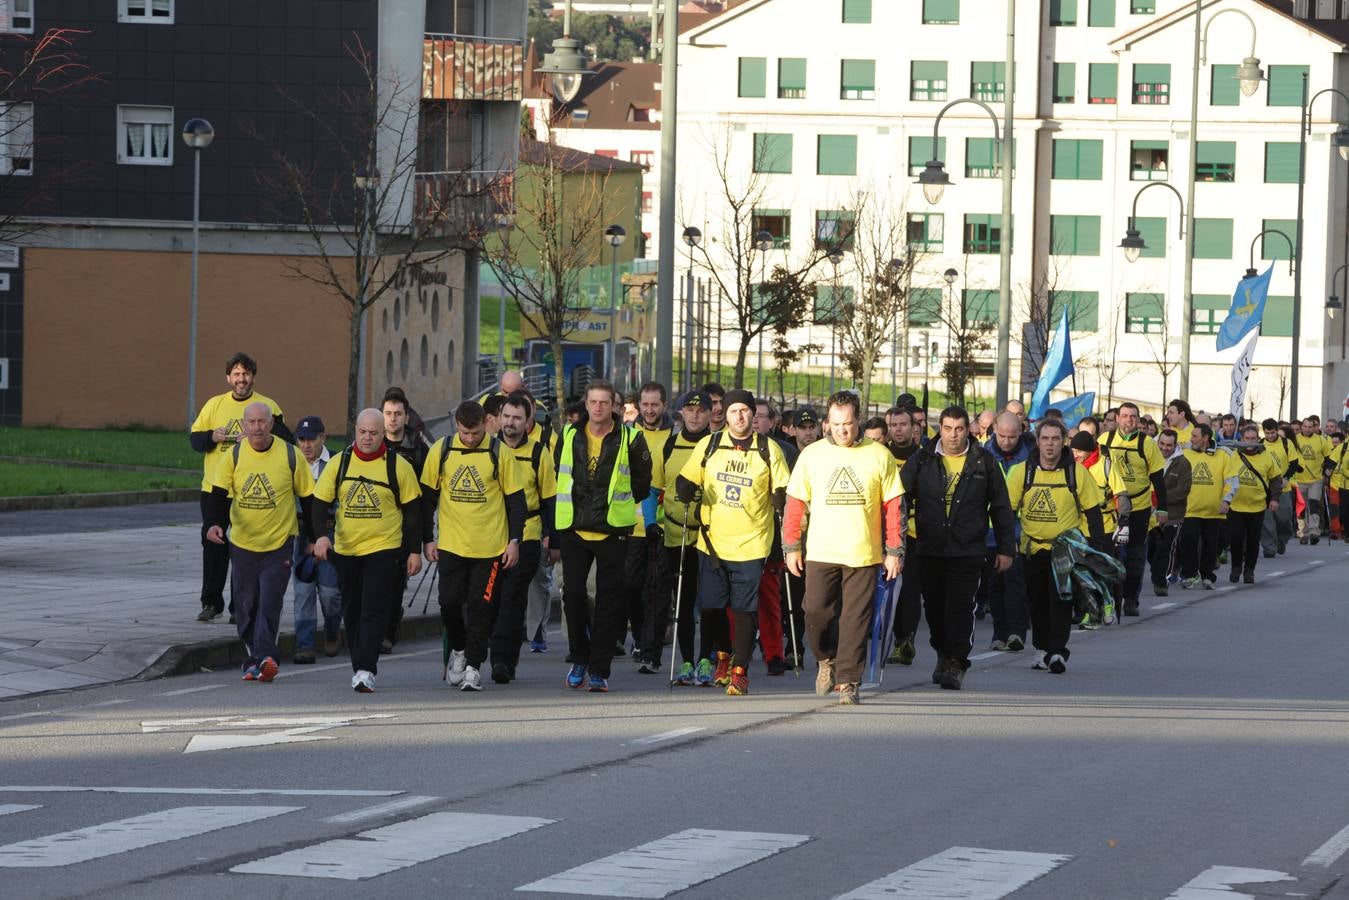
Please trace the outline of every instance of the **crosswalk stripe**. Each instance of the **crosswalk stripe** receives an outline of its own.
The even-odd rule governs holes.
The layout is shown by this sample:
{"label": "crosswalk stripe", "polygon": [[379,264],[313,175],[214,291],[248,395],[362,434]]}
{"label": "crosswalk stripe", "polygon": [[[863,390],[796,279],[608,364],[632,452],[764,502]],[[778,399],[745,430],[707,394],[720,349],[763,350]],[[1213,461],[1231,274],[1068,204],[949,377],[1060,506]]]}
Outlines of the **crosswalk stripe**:
{"label": "crosswalk stripe", "polygon": [[0,816],[13,814],[41,808],[41,805],[17,804],[0,804]]}
{"label": "crosswalk stripe", "polygon": [[1335,863],[1349,848],[1349,825],[1347,825],[1330,838],[1303,861],[1302,866],[1316,865],[1328,867]]}
{"label": "crosswalk stripe", "polygon": [[520,887],[515,890],[588,895],[646,898],[661,898],[728,873],[809,841],[811,836],[804,835],[689,829],[577,867]]}
{"label": "crosswalk stripe", "polygon": [[433,813],[425,816],[362,832],[352,839],[336,839],[235,866],[230,871],[236,873],[360,880],[374,877],[551,824],[555,821],[543,818],[459,813]]}
{"label": "crosswalk stripe", "polygon": [[289,806],[197,806],[174,808],[11,844],[0,847],[0,867],[16,868],[64,866],[140,849],[157,844],[177,840],[276,816],[304,808]]}
{"label": "crosswalk stripe", "polygon": [[376,818],[436,801],[442,798],[434,796],[412,795],[345,813],[334,815],[326,818],[322,821],[333,824],[349,824],[366,819]]}
{"label": "crosswalk stripe", "polygon": [[906,900],[999,900],[1068,862],[1072,856],[963,847],[954,847],[926,858],[840,896],[835,900],[871,900],[875,898]]}
{"label": "crosswalk stripe", "polygon": [[1254,895],[1231,890],[1233,886],[1252,884],[1264,884],[1276,882],[1298,881],[1293,876],[1277,871],[1225,866],[1211,866],[1166,898],[1166,900],[1239,900],[1243,898],[1254,900]]}

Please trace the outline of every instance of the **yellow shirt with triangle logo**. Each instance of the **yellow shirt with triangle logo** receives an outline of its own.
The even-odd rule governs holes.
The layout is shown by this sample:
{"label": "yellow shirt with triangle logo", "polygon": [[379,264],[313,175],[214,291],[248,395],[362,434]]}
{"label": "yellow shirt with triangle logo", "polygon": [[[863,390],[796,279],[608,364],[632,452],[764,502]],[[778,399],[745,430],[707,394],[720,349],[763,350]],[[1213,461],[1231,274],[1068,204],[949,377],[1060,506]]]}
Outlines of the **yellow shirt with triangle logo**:
{"label": "yellow shirt with triangle logo", "polygon": [[1006,475],[1010,505],[1020,519],[1022,527],[1021,552],[1028,554],[1049,549],[1053,540],[1071,529],[1077,529],[1086,535],[1088,531],[1084,510],[1100,506],[1102,502],[1100,489],[1091,473],[1079,463],[1073,462],[1077,495],[1076,500],[1068,486],[1065,469],[1059,468],[1048,470],[1037,467],[1029,490],[1025,485],[1026,462],[1021,462],[1011,468]]}
{"label": "yellow shirt with triangle logo", "polygon": [[[766,559],[771,551],[776,523],[770,490],[786,488],[791,476],[778,442],[756,433],[751,433],[749,449],[735,449],[728,431],[719,436],[710,435],[700,440],[685,461],[679,475],[703,489],[697,520],[705,524],[717,558],[732,562]],[[708,553],[707,536],[699,529],[696,543],[701,551]],[[710,441],[718,440],[717,449],[703,466]],[[760,445],[767,441],[769,463],[765,464]]]}
{"label": "yellow shirt with triangle logo", "polygon": [[503,442],[499,444],[499,452],[512,454],[516,461],[516,470],[519,477],[519,484],[525,495],[526,517],[522,541],[537,541],[542,539],[542,517],[541,501],[556,497],[556,472],[553,455],[545,448],[539,453],[539,466],[536,474],[533,465],[533,453],[539,441],[532,432],[519,448],[511,449]]}
{"label": "yellow shirt with triangle logo", "polygon": [[1349,443],[1342,443],[1331,449],[1327,458],[1333,463],[1335,467],[1330,476],[1330,486],[1338,490],[1343,490],[1349,486],[1349,456],[1345,451]]}
{"label": "yellow shirt with triangle logo", "polygon": [[883,556],[883,505],[904,493],[893,455],[882,445],[864,437],[851,447],[841,447],[826,439],[816,440],[801,452],[787,486],[787,494],[803,502],[808,510],[808,560],[857,568],[879,564]]}
{"label": "yellow shirt with triangle logo", "polygon": [[1237,453],[1232,455],[1229,474],[1235,474],[1238,479],[1238,489],[1230,506],[1233,511],[1243,513],[1264,512],[1267,508],[1266,489],[1275,477],[1281,477],[1287,468],[1281,466],[1265,444],[1266,450],[1253,454]]}
{"label": "yellow shirt with triangle logo", "polygon": [[494,476],[489,440],[486,436],[477,448],[467,449],[456,433],[449,441],[436,441],[428,455],[421,476],[421,483],[439,492],[438,517],[438,548],[463,557],[482,559],[502,555],[509,539],[504,497],[524,489],[513,451],[499,445],[496,449],[498,459]]}
{"label": "yellow shirt with triangle logo", "polygon": [[[337,477],[341,464],[341,455],[334,456],[323,470],[314,489],[314,498],[323,503],[337,502],[335,513],[336,529],[334,547],[337,553],[347,556],[360,556],[401,548],[403,541],[403,513],[395,506],[394,496],[387,483],[388,472],[387,463],[383,455],[371,461],[361,460],[353,451],[342,485],[337,484]],[[414,501],[420,496],[420,489],[413,466],[400,456],[396,461],[396,475],[402,504]]]}
{"label": "yellow shirt with triangle logo", "polygon": [[1187,501],[1186,518],[1219,519],[1226,517],[1220,510],[1220,504],[1227,489],[1224,481],[1237,473],[1228,469],[1234,463],[1239,466],[1240,462],[1232,458],[1230,454],[1223,452],[1202,452],[1187,448],[1183,452],[1191,466],[1191,486]]}
{"label": "yellow shirt with triangle logo", "polygon": [[1151,476],[1164,470],[1165,461],[1155,441],[1139,432],[1126,439],[1117,431],[1110,431],[1099,440],[1100,452],[1108,461],[1111,484],[1116,485],[1129,495],[1133,509],[1141,509],[1145,503],[1150,504]]}
{"label": "yellow shirt with triangle logo", "polygon": [[1318,434],[1307,436],[1296,434],[1293,441],[1300,458],[1301,470],[1292,479],[1298,484],[1307,484],[1321,481],[1322,476],[1322,464],[1333,449],[1331,442],[1324,435]]}
{"label": "yellow shirt with triangle logo", "polygon": [[[242,419],[245,408],[254,403],[264,403],[269,407],[274,417],[282,416],[282,410],[275,401],[255,391],[243,400],[236,399],[231,392],[220,394],[207,401],[190,427],[189,432],[213,431],[217,428],[225,428],[231,436],[242,434]],[[224,456],[231,455],[235,443],[231,441],[216,444],[212,450],[204,454],[202,491],[209,493],[218,481],[218,476]]]}
{"label": "yellow shirt with triangle logo", "polygon": [[1095,463],[1087,468],[1097,486],[1102,498],[1102,503],[1101,507],[1104,531],[1109,534],[1116,530],[1117,522],[1117,513],[1114,501],[1115,492],[1110,482],[1114,480],[1108,477],[1104,457],[1098,455]]}
{"label": "yellow shirt with triangle logo", "polygon": [[286,442],[274,437],[269,448],[261,452],[255,451],[247,441],[240,443],[238,465],[234,463],[233,445],[220,464],[216,484],[232,498],[230,513],[230,542],[250,552],[263,553],[278,549],[288,538],[299,534],[295,500],[313,494],[314,484],[308,464],[295,448],[290,448],[296,458],[295,472],[291,472]]}

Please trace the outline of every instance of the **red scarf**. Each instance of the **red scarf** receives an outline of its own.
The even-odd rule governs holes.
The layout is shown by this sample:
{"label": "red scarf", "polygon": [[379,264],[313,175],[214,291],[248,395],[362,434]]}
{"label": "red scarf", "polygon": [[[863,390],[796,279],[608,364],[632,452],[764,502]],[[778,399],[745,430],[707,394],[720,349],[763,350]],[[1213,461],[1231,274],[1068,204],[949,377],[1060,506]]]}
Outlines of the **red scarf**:
{"label": "red scarf", "polygon": [[381,441],[377,450],[373,453],[368,455],[353,444],[353,450],[356,457],[361,460],[367,462],[377,460],[384,456],[386,451],[386,447],[383,441]]}

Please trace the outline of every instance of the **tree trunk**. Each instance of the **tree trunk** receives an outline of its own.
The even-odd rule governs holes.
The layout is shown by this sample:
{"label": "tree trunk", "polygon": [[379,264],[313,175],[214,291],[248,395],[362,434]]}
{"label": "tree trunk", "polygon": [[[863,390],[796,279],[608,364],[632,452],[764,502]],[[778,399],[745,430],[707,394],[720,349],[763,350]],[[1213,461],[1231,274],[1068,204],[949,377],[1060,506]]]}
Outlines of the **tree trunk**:
{"label": "tree trunk", "polygon": [[739,334],[739,345],[736,362],[734,376],[735,374],[734,384],[727,387],[741,387],[745,384],[744,379],[748,348],[752,338],[743,331]]}
{"label": "tree trunk", "polygon": [[348,441],[354,440],[355,430],[355,421],[360,410],[356,409],[360,379],[365,375],[360,369],[361,330],[363,325],[363,311],[353,309],[350,318],[351,323],[346,405],[347,411],[346,434]]}
{"label": "tree trunk", "polygon": [[863,357],[863,368],[861,390],[864,405],[869,409],[871,400],[870,393],[876,357],[877,355],[874,348],[868,348]]}
{"label": "tree trunk", "polygon": [[549,343],[554,361],[554,400],[556,405],[555,410],[559,421],[561,421],[565,406],[565,398],[563,344],[562,336],[555,331],[549,335]]}

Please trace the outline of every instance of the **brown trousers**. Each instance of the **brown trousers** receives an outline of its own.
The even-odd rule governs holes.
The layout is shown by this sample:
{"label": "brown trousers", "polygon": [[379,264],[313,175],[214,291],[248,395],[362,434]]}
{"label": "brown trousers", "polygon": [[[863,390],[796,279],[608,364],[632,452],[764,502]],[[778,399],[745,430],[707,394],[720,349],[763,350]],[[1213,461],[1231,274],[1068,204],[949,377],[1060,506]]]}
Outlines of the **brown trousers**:
{"label": "brown trousers", "polygon": [[865,666],[876,587],[877,568],[873,565],[856,568],[836,564],[808,562],[805,568],[805,587],[804,608],[807,639],[815,659],[833,659],[835,663],[835,683],[859,683]]}

